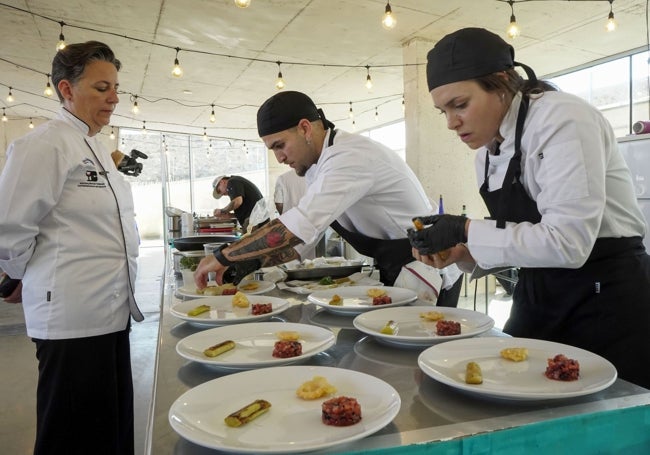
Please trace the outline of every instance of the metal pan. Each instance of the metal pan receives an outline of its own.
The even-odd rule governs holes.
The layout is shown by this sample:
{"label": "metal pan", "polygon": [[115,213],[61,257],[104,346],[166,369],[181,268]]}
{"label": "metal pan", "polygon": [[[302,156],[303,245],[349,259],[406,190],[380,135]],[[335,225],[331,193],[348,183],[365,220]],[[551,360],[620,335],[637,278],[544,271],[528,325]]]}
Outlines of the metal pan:
{"label": "metal pan", "polygon": [[201,236],[185,237],[173,239],[173,245],[177,250],[182,251],[203,250],[203,245],[206,243],[229,243],[237,240],[238,236],[220,235],[211,235],[207,236]]}
{"label": "metal pan", "polygon": [[310,280],[322,278],[328,276],[334,278],[345,277],[362,270],[363,264],[358,265],[338,266],[307,268],[289,270],[285,270],[288,280]]}

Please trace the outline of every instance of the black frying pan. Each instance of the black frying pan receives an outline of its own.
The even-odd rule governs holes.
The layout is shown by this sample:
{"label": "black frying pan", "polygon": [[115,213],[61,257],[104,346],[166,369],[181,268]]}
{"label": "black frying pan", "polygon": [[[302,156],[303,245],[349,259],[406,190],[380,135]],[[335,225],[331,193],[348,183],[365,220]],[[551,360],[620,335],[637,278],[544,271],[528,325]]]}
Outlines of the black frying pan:
{"label": "black frying pan", "polygon": [[185,237],[173,239],[173,246],[180,251],[187,251],[204,250],[204,243],[229,243],[237,240],[238,236],[224,235],[211,235],[209,236],[201,236]]}

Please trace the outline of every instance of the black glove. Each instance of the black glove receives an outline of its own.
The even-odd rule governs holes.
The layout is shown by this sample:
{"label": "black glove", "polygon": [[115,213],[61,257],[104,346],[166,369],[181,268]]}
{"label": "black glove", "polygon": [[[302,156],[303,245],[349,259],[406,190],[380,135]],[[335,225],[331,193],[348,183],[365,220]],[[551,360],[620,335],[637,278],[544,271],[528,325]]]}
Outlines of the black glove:
{"label": "black glove", "polygon": [[223,283],[232,283],[236,285],[240,283],[242,279],[253,272],[257,270],[261,267],[261,261],[257,259],[250,260],[244,261],[239,261],[232,263],[224,273],[223,278]]}
{"label": "black glove", "polygon": [[433,254],[450,248],[456,245],[467,241],[465,234],[465,226],[467,218],[464,216],[460,216],[443,214],[439,215],[427,216],[414,218],[413,220],[420,220],[425,226],[430,225],[421,230],[409,229],[407,232],[411,245],[422,254]]}

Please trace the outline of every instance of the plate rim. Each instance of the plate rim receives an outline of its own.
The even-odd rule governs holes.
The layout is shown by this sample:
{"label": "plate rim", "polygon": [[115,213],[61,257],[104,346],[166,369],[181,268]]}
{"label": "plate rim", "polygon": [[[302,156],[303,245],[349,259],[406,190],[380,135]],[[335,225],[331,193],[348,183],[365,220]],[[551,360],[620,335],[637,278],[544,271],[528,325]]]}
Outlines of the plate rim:
{"label": "plate rim", "polygon": [[[401,397],[396,389],[386,381],[365,373],[338,367],[322,366],[294,366],[289,365],[268,368],[263,370],[250,370],[234,373],[207,381],[186,391],[171,404],[168,413],[168,421],[173,430],[182,437],[200,446],[229,452],[274,454],[303,452],[329,448],[359,440],[374,434],[391,423],[399,413],[402,403]],[[363,385],[367,381],[374,381],[388,391],[392,397],[388,407],[388,411],[376,417],[377,422],[372,428],[362,427],[364,430],[339,440],[332,441],[328,439],[317,445],[305,446],[304,442],[300,447],[292,446],[281,447],[265,450],[259,447],[228,446],[212,444],[207,444],[198,438],[188,436],[180,431],[184,425],[174,421],[174,410],[192,394],[201,392],[205,389],[209,389],[213,384],[221,381],[222,385],[237,381],[245,375],[249,376],[263,375],[270,376],[277,372],[282,371],[282,376],[291,377],[293,371],[298,372],[300,369],[311,376],[318,375],[327,377],[329,372],[336,371],[338,375],[343,374],[347,377],[358,377],[358,383]],[[197,430],[202,433],[215,439],[213,435],[206,434],[204,430]]]}
{"label": "plate rim", "polygon": [[[460,308],[446,308],[427,305],[412,305],[401,309],[405,311],[422,311],[425,309],[440,308],[440,312],[450,311],[471,314],[478,314],[487,318],[485,324],[481,325],[481,331],[476,332],[469,334],[463,334],[440,337],[413,337],[388,335],[362,328],[359,321],[356,319],[361,319],[369,313],[367,312],[361,313],[354,318],[353,324],[356,329],[381,341],[396,346],[426,346],[454,340],[470,338],[478,336],[488,331],[494,327],[495,322],[493,318],[486,314],[476,311]],[[400,307],[378,308],[374,314],[379,311],[390,310],[396,310]]]}
{"label": "plate rim", "polygon": [[[253,322],[212,328],[189,335],[183,338],[176,343],[175,349],[178,355],[188,360],[213,367],[242,370],[257,369],[286,365],[306,360],[331,348],[336,343],[336,336],[331,330],[321,327],[302,323],[286,322],[274,322],[263,321],[259,322]],[[288,358],[273,358],[266,362],[246,363],[227,363],[218,361],[218,357],[212,358],[201,358],[190,356],[180,350],[182,343],[187,341],[190,337],[197,337],[221,330],[234,330],[251,333],[245,329],[250,330],[251,326],[269,325],[270,324],[284,326],[285,329],[278,328],[278,330],[300,330],[299,327],[306,331],[305,327],[312,331],[329,332],[330,337],[325,342],[322,348],[316,352]]]}
{"label": "plate rim", "polygon": [[[458,390],[481,396],[516,401],[536,401],[573,398],[592,394],[603,390],[612,385],[618,377],[618,373],[614,365],[608,360],[599,355],[585,349],[558,342],[520,337],[483,337],[481,338],[470,338],[460,339],[434,345],[423,351],[418,357],[418,366],[426,375],[435,380]],[[601,383],[590,388],[572,391],[547,393],[543,392],[521,392],[489,390],[454,380],[430,367],[425,363],[424,358],[433,351],[445,349],[451,346],[465,343],[469,344],[478,343],[484,344],[494,342],[496,346],[503,343],[514,344],[525,347],[532,345],[544,344],[557,349],[579,353],[583,353],[600,362],[613,373],[609,378]],[[568,354],[572,356],[576,354]]]}

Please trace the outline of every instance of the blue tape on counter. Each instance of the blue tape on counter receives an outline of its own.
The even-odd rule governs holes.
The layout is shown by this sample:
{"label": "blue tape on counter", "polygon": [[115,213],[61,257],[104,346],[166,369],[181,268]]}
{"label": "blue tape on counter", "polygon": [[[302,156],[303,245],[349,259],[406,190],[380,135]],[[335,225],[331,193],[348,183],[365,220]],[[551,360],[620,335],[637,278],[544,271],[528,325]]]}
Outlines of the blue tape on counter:
{"label": "blue tape on counter", "polygon": [[418,444],[384,449],[344,452],[348,455],[480,455],[543,455],[554,454],[558,455],[571,454],[650,454],[650,405],[635,407],[562,418],[505,429],[454,440]]}

